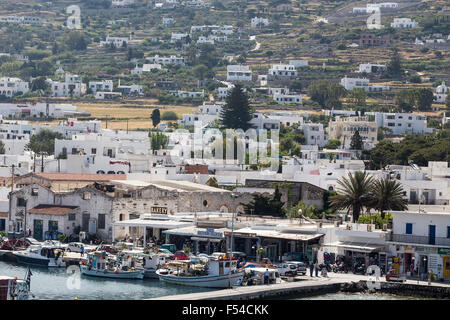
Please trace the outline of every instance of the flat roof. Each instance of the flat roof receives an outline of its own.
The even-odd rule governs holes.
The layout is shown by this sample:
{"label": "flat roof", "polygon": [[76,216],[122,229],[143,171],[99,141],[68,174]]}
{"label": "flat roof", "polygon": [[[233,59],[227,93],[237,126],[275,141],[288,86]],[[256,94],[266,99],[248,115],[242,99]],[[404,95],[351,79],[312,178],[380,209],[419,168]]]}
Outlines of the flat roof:
{"label": "flat roof", "polygon": [[323,236],[325,234],[319,233],[309,234],[289,233],[285,233],[279,232],[275,230],[269,230],[253,229],[248,227],[244,228],[233,231],[238,234],[255,234],[256,236],[281,239],[294,240],[306,241],[318,238]]}
{"label": "flat roof", "polygon": [[171,229],[192,226],[194,222],[187,222],[175,220],[167,220],[145,219],[131,219],[129,220],[120,221],[112,223],[115,226],[123,226],[144,227],[148,227],[166,229]]}
{"label": "flat roof", "polygon": [[343,241],[345,242],[336,242],[325,245],[323,246],[332,246],[350,249],[350,250],[360,252],[371,252],[378,249],[384,248],[387,246],[382,244],[364,243],[347,242]]}

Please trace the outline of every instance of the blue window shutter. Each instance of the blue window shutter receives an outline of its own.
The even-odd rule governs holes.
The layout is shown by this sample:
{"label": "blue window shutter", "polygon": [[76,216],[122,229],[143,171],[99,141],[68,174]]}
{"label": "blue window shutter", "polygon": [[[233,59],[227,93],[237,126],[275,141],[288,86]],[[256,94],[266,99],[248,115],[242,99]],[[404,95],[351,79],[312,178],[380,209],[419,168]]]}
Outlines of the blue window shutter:
{"label": "blue window shutter", "polygon": [[447,238],[450,238],[450,226],[447,226]]}
{"label": "blue window shutter", "polygon": [[406,234],[412,234],[412,223],[406,223]]}

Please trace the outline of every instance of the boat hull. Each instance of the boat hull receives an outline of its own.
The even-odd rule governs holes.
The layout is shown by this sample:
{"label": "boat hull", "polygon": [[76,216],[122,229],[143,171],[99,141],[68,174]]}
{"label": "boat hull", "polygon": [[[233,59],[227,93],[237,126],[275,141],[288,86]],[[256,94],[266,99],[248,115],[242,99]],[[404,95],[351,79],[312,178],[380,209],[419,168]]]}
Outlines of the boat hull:
{"label": "boat hull", "polygon": [[81,272],[83,274],[89,276],[93,276],[105,278],[126,279],[143,279],[144,277],[144,270],[130,271],[120,271],[117,273],[113,272],[115,271],[105,270],[99,270],[91,268],[89,271],[89,267],[85,266],[80,266]]}
{"label": "boat hull", "polygon": [[[229,278],[228,274],[224,275],[203,276],[195,277],[188,277],[168,275],[161,274],[157,272],[160,280],[170,283],[179,285],[199,287],[216,288],[229,288]],[[243,279],[244,272],[232,273],[230,277],[231,287],[238,286]]]}
{"label": "boat hull", "polygon": [[156,270],[146,269],[144,269],[144,277],[147,278],[159,279],[159,277],[156,273]]}

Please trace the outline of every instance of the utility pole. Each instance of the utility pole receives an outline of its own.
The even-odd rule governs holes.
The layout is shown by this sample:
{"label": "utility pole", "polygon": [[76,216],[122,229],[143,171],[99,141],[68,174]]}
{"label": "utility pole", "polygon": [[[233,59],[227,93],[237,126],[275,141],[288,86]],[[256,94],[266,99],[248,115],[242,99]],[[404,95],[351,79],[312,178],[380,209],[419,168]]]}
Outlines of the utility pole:
{"label": "utility pole", "polygon": [[42,151],[41,154],[41,172],[44,172],[44,160],[43,162],[44,157],[43,159],[44,155]]}

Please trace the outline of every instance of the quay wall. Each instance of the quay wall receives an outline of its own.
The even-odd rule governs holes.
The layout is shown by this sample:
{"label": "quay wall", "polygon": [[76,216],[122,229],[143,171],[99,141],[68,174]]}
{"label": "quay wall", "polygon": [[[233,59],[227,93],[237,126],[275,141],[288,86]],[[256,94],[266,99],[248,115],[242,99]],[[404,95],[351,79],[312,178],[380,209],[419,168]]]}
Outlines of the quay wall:
{"label": "quay wall", "polygon": [[450,299],[450,286],[439,286],[434,283],[431,285],[421,285],[408,283],[382,282],[380,291],[384,293],[395,294],[400,295],[422,297],[426,298],[445,299]]}

